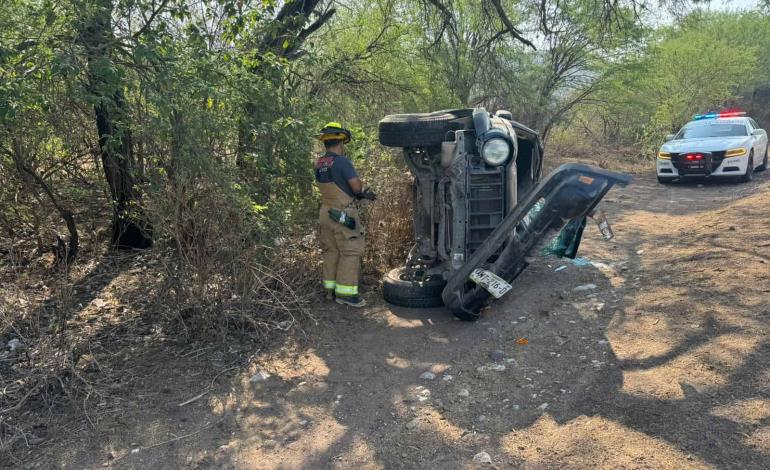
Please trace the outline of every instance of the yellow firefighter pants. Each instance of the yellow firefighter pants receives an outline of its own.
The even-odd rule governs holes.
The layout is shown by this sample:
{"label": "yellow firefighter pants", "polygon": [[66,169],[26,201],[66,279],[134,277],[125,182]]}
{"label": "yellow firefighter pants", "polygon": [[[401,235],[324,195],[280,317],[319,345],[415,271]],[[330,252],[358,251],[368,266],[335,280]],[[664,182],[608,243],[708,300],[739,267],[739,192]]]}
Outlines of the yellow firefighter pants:
{"label": "yellow firefighter pants", "polygon": [[356,220],[356,229],[350,229],[332,220],[328,214],[330,206],[323,204],[319,212],[320,228],[320,242],[323,252],[323,271],[324,287],[329,290],[334,289],[337,296],[349,296],[358,295],[358,282],[361,259],[365,246],[365,236],[363,226],[356,207],[346,207],[345,212]]}

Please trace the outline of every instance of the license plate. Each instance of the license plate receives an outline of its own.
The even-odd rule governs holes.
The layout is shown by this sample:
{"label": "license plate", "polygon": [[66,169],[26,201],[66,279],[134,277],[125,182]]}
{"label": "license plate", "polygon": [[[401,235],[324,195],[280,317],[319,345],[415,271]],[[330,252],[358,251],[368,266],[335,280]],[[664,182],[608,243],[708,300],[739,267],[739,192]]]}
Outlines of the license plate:
{"label": "license plate", "polygon": [[513,287],[503,279],[491,272],[483,269],[477,268],[470,275],[470,279],[485,289],[493,296],[498,299],[500,298]]}

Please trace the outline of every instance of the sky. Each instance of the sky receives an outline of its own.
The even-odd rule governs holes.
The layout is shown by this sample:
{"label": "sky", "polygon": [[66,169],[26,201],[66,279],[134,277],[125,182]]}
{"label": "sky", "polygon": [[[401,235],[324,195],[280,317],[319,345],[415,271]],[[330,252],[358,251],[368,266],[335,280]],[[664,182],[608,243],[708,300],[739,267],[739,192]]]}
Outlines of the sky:
{"label": "sky", "polygon": [[[696,4],[690,1],[689,5],[690,9],[696,5],[704,9],[714,11],[737,11],[754,9],[759,6],[762,0],[712,0],[709,2],[701,0]],[[646,18],[647,22],[655,26],[664,26],[672,24],[675,20],[673,15],[667,10],[665,6],[659,6],[657,9],[653,6],[653,12],[658,12],[650,15]]]}
{"label": "sky", "polygon": [[713,0],[711,3],[711,7],[713,10],[724,11],[733,11],[751,9],[755,7],[759,4],[759,0]]}

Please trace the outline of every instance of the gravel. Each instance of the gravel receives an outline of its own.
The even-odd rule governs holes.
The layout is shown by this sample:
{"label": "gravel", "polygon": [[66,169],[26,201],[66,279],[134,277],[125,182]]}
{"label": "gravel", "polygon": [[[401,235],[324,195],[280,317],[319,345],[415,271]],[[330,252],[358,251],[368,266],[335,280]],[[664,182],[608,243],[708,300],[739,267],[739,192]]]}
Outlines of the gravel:
{"label": "gravel", "polygon": [[586,291],[595,289],[598,287],[594,284],[584,284],[586,285],[581,285],[574,288],[573,290],[576,292]]}
{"label": "gravel", "polygon": [[250,382],[252,383],[256,383],[261,382],[267,380],[270,376],[270,374],[263,370],[260,370],[250,378]]}
{"label": "gravel", "polygon": [[482,451],[474,455],[473,460],[474,462],[486,464],[491,464],[492,462],[491,456],[486,452]]}
{"label": "gravel", "polygon": [[501,362],[504,360],[505,354],[503,351],[499,350],[494,350],[489,353],[489,357],[492,361],[497,362]]}

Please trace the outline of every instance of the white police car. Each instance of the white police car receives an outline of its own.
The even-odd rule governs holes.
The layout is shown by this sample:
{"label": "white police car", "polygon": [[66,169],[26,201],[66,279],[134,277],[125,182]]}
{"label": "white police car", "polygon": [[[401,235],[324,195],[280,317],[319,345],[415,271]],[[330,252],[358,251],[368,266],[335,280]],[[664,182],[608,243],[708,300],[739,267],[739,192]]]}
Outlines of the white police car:
{"label": "white police car", "polygon": [[760,128],[754,120],[739,111],[726,112],[697,115],[676,134],[667,136],[666,141],[658,152],[656,160],[657,177],[660,183],[669,183],[675,180],[692,177],[740,177],[740,181],[751,181],[754,171],[766,170],[768,163],[768,137],[766,131]]}

